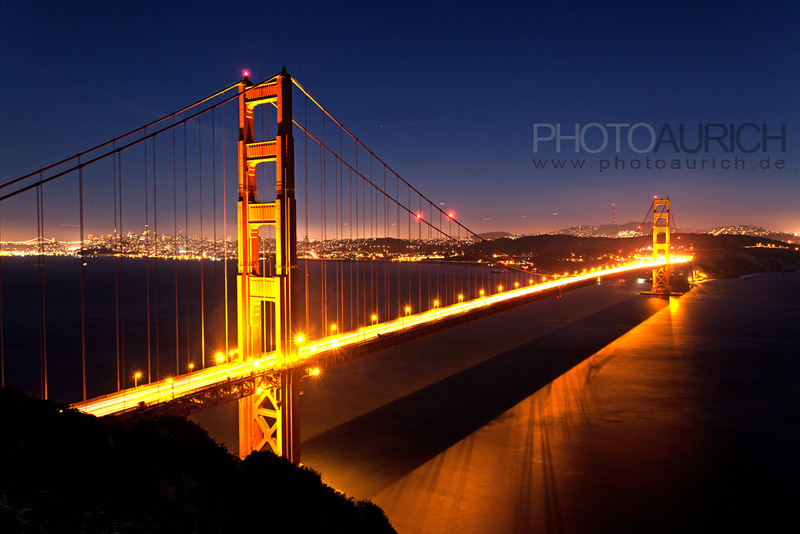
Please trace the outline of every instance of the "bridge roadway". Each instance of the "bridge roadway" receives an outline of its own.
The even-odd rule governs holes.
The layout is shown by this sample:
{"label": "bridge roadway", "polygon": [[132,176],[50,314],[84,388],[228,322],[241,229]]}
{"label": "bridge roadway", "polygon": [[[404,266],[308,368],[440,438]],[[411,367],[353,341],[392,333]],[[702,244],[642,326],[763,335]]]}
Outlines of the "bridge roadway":
{"label": "bridge roadway", "polygon": [[[444,307],[440,307],[363,327],[357,330],[300,343],[297,356],[290,361],[281,358],[273,351],[251,361],[235,361],[123,390],[71,405],[76,409],[98,416],[118,414],[139,410],[155,412],[187,414],[255,393],[256,378],[287,369],[306,369],[310,375],[322,368],[338,365],[450,326],[452,322],[460,322],[502,310],[503,306],[545,296],[561,289],[571,289],[589,283],[593,280],[663,266],[663,261],[637,260],[633,262],[603,269],[596,269],[577,275],[504,291]],[[688,262],[691,258],[671,257],[669,264],[682,264]]]}

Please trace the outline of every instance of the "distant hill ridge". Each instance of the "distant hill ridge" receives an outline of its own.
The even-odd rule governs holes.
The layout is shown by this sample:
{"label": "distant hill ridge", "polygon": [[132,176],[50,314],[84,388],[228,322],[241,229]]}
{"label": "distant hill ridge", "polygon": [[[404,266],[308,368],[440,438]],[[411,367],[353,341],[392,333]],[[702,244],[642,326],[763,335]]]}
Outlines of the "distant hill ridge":
{"label": "distant hill ridge", "polygon": [[485,240],[493,240],[513,236],[510,233],[502,231],[496,231],[494,232],[489,232],[478,234],[478,238],[479,237]]}
{"label": "distant hill ridge", "polygon": [[[538,235],[568,235],[580,237],[607,237],[611,238],[624,237],[633,237],[650,234],[652,227],[652,222],[639,223],[632,221],[622,224],[586,225],[574,226]],[[678,227],[676,233],[691,234],[728,235],[739,235],[764,238],[789,243],[800,243],[800,237],[787,232],[773,231],[754,225],[733,225],[716,227],[709,229],[702,229],[682,227]],[[481,238],[491,240],[514,236],[510,233],[502,231],[495,231],[478,234]]]}

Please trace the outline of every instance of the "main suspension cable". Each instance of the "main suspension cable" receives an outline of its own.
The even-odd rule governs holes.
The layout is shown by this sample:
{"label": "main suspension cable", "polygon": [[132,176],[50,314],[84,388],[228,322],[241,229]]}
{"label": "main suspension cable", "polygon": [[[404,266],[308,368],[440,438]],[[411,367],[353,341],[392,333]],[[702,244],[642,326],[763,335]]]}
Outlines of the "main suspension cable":
{"label": "main suspension cable", "polygon": [[110,145],[115,146],[116,143],[130,136],[146,130],[166,120],[174,117],[219,96],[232,89],[238,87],[239,81],[215,93],[177,111],[163,117],[126,133],[87,150],[81,152],[62,160],[20,177],[1,184],[0,189],[10,186],[48,171],[69,162],[80,158],[88,154]]}

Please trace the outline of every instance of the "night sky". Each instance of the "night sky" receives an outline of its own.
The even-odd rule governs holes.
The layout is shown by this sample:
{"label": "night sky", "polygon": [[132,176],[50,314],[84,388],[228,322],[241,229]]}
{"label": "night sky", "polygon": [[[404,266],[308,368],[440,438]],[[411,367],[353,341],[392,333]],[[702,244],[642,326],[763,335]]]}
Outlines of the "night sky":
{"label": "night sky", "polygon": [[[246,68],[260,81],[287,67],[290,73],[383,160],[432,199],[456,210],[464,224],[477,231],[542,232],[580,224],[608,224],[614,202],[617,223],[642,220],[654,195],[671,198],[678,226],[700,228],[734,224],[754,224],[774,230],[800,232],[800,134],[799,5],[791,2],[625,3],[553,2],[491,7],[487,2],[363,2],[138,2],[1,0],[0,11],[0,182],[5,182],[142,125],[237,81]],[[603,143],[601,125],[610,136],[603,151],[574,153],[575,141],[563,140],[560,154],[553,141],[542,141],[534,153],[534,124],[559,125],[564,136],[573,135],[574,124],[587,127],[584,148],[597,149]],[[730,136],[695,153],[675,152],[680,124],[685,125],[687,149],[697,142],[698,124],[710,125],[713,136],[732,126],[742,132],[739,146],[725,153]],[[627,129],[640,122],[651,126],[658,136],[667,124],[676,142],[659,144],[658,153],[637,153],[628,146]],[[739,157],[744,169],[699,169],[703,158],[716,164]],[[648,148],[647,128],[639,127],[631,140],[635,148]],[[766,124],[769,135],[786,134],[751,152],[762,141],[760,130]],[[619,153],[609,124],[622,124]],[[552,159],[566,160],[564,169],[551,169]],[[584,160],[584,169],[572,169],[575,160]],[[698,168],[685,169],[687,158]],[[760,168],[769,157],[770,169]]]}

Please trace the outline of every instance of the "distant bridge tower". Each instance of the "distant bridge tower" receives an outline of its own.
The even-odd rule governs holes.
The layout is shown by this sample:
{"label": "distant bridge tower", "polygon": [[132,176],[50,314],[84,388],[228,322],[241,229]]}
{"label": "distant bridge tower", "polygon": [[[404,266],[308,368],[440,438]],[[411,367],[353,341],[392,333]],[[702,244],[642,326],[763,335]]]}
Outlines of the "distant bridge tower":
{"label": "distant bridge tower", "polygon": [[[654,213],[654,219],[652,232],[653,236],[653,261],[663,260],[669,262],[670,235],[670,203],[669,198],[665,199],[654,199],[653,211]],[[660,295],[670,295],[670,268],[668,263],[663,266],[653,269],[652,278],[652,293]]]}
{"label": "distant bridge tower", "polygon": [[[296,212],[292,123],[292,81],[285,69],[276,78],[254,87],[246,77],[239,85],[239,123],[238,166],[239,190],[238,213],[238,266],[237,289],[238,313],[238,350],[243,361],[258,357],[272,348],[265,345],[265,340],[274,339],[280,370],[277,375],[260,378],[251,395],[239,400],[239,449],[241,457],[268,446],[277,454],[297,463],[300,459],[299,436],[299,400],[301,375],[289,365],[297,357],[297,347],[293,338],[293,327],[297,310],[295,292],[297,286],[296,259]],[[276,271],[274,277],[262,273],[259,260],[259,228],[263,225],[274,225],[276,229]],[[265,103],[277,108],[277,130],[275,139],[255,142],[254,108]],[[274,202],[259,202],[257,194],[256,164],[275,161],[276,175],[276,196]],[[273,336],[265,336],[267,325],[262,315],[274,304]]]}

